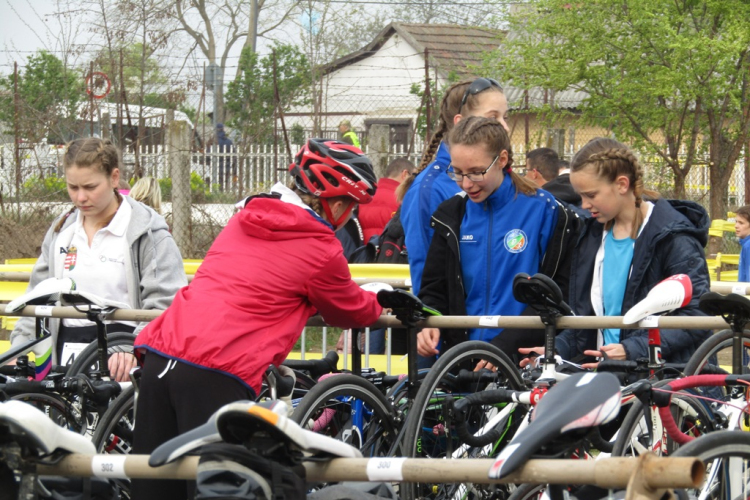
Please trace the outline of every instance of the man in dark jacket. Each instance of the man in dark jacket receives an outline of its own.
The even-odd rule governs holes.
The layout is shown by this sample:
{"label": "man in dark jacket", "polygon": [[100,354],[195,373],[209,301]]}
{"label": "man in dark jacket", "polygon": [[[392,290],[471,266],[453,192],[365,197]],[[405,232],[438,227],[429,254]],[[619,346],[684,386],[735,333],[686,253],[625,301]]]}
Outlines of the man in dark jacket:
{"label": "man in dark jacket", "polygon": [[526,154],[526,178],[530,179],[540,187],[554,196],[559,200],[581,208],[582,201],[580,195],[575,192],[570,182],[570,174],[568,169],[560,171],[561,162],[557,152],[550,148],[538,148],[531,151]]}

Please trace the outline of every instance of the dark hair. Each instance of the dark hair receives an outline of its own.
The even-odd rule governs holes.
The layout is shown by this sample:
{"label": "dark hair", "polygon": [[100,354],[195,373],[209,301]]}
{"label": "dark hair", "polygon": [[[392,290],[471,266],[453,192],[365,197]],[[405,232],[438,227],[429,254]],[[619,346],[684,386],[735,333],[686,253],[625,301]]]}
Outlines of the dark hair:
{"label": "dark hair", "polygon": [[745,205],[735,210],[735,216],[741,216],[748,222],[750,222],[750,205]]}
{"label": "dark hair", "polygon": [[[398,188],[396,193],[398,200],[403,198],[413,182],[415,176],[427,167],[433,159],[443,138],[454,126],[453,122],[461,107],[461,102],[466,91],[474,79],[459,82],[452,85],[446,90],[441,102],[437,129],[434,134],[424,153],[417,169],[408,177],[402,183]],[[501,89],[493,85],[489,87],[487,91],[475,94],[469,94],[463,107],[464,115],[477,108],[482,95],[488,92],[496,92],[503,93]]]}
{"label": "dark hair", "polygon": [[513,157],[509,136],[502,124],[491,118],[473,116],[461,120],[451,131],[448,138],[448,143],[452,146],[457,144],[470,146],[475,145],[483,145],[491,155],[498,154],[504,150],[508,153],[508,161],[503,167],[503,171],[510,176],[517,193],[529,195],[536,194],[537,186],[530,181],[512,171]]}
{"label": "dark hair", "polygon": [[110,141],[92,137],[75,139],[67,144],[65,153],[63,157],[63,163],[66,170],[75,164],[78,167],[96,167],[109,176],[115,169],[119,169],[120,165],[119,153],[117,149]]}
{"label": "dark hair", "polygon": [[[611,138],[598,137],[588,142],[572,159],[570,167],[572,173],[591,167],[600,179],[612,183],[620,176],[624,176],[628,178],[635,197],[635,207],[640,208],[644,195],[653,199],[660,197],[657,192],[645,189],[643,185],[643,169],[636,156],[629,147]],[[631,238],[636,239],[643,220],[641,212],[637,209]],[[605,228],[610,229],[615,221],[611,220],[605,224]]]}
{"label": "dark hair", "polygon": [[385,172],[385,177],[390,178],[399,175],[403,170],[407,170],[410,174],[415,170],[415,166],[411,161],[406,158],[397,158],[387,165]]}
{"label": "dark hair", "polygon": [[526,158],[528,163],[529,168],[537,170],[546,181],[550,181],[558,176],[560,165],[560,160],[556,151],[550,148],[538,148],[531,151],[526,154]]}

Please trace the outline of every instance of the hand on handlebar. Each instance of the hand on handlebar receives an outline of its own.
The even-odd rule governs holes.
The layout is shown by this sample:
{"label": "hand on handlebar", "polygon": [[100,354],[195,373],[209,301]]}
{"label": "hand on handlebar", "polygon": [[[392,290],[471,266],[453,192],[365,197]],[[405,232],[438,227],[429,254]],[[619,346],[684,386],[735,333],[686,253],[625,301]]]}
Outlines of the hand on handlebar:
{"label": "hand on handlebar", "polygon": [[129,377],[130,371],[137,365],[137,361],[134,355],[130,353],[118,352],[110,355],[108,363],[108,366],[110,373],[112,379],[118,382],[126,382],[130,380]]}
{"label": "hand on handlebar", "polygon": [[440,330],[436,328],[425,328],[418,333],[417,338],[417,350],[418,354],[425,357],[434,356],[440,353],[437,348],[440,338]]}
{"label": "hand on handlebar", "polygon": [[[584,351],[584,355],[597,357],[603,359],[623,360],[627,359],[625,350],[623,344],[608,344],[610,345],[603,346],[598,350],[588,350]],[[580,365],[584,368],[589,369],[596,369],[598,365],[598,362],[594,363],[587,363]]]}

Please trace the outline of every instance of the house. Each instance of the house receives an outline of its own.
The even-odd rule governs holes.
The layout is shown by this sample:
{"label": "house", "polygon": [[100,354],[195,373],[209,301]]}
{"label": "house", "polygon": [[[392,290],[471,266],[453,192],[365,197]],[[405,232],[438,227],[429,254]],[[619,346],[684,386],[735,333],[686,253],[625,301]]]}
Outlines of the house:
{"label": "house", "polygon": [[[318,105],[314,108],[296,108],[285,115],[287,129],[299,123],[309,137],[314,131],[326,137],[337,137],[339,122],[344,119],[349,120],[365,145],[372,125],[385,124],[390,127],[390,145],[403,151],[421,152],[423,137],[413,137],[421,101],[419,96],[412,93],[412,86],[424,91],[426,74],[442,89],[449,81],[474,78],[487,53],[496,49],[508,35],[506,31],[447,24],[412,24],[393,22],[382,30],[370,44],[322,67],[324,78],[316,93]],[[553,129],[541,123],[533,109],[546,104],[574,111],[586,94],[572,90],[556,93],[542,89],[525,90],[506,86],[504,90],[512,112],[508,123],[511,130],[511,142],[518,159],[528,149],[545,146],[554,147],[563,157],[568,157],[592,137],[608,133],[604,130],[578,130],[571,121],[556,123]],[[433,115],[440,110],[431,109]]]}
{"label": "house", "polygon": [[453,73],[460,78],[472,78],[474,74],[471,68],[481,64],[484,53],[496,48],[504,35],[504,31],[445,24],[410,24],[393,22],[382,30],[373,41],[362,49],[333,61],[322,68],[324,77],[321,87],[318,111],[313,119],[312,108],[297,108],[286,114],[287,128],[299,123],[306,131],[319,130],[327,137],[336,137],[338,124],[343,119],[348,119],[357,133],[365,140],[372,125],[385,123],[391,127],[391,145],[408,146],[412,138],[421,98],[411,92],[413,84],[422,91],[425,86],[425,74],[437,82],[437,88],[443,87]]}

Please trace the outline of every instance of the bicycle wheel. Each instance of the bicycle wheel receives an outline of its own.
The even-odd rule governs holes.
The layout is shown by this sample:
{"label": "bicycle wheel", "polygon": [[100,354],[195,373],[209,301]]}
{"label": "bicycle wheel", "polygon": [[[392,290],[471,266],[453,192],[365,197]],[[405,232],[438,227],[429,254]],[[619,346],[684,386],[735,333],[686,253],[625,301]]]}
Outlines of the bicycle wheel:
{"label": "bicycle wheel", "polygon": [[129,454],[132,448],[133,431],[135,423],[135,386],[130,386],[112,401],[106,412],[100,417],[93,435],[92,441],[98,453]]}
{"label": "bicycle wheel", "polygon": [[387,452],[396,436],[397,432],[395,419],[392,408],[382,393],[370,382],[359,376],[348,374],[337,374],[317,383],[297,404],[291,418],[304,427],[348,443],[357,448],[366,456],[381,456]]}
{"label": "bicycle wheel", "polygon": [[82,434],[86,432],[87,426],[83,424],[82,415],[70,402],[57,394],[35,393],[24,393],[12,396],[11,399],[25,402],[35,407],[44,413],[58,425],[69,430]]}
{"label": "bicycle wheel", "polygon": [[[452,348],[440,357],[421,384],[416,397],[409,409],[404,427],[403,455],[407,457],[423,458],[427,457],[438,458],[476,458],[492,456],[505,445],[513,435],[527,409],[522,406],[504,404],[490,407],[474,407],[468,416],[469,428],[475,432],[485,427],[491,418],[493,423],[492,428],[503,428],[502,436],[497,442],[482,448],[463,446],[453,428],[447,401],[449,397],[456,399],[472,393],[490,388],[502,387],[515,390],[523,390],[524,384],[520,372],[503,352],[487,342],[472,341],[462,343]],[[488,485],[403,483],[399,493],[402,499],[461,497],[470,493],[481,498],[497,487]],[[486,360],[497,367],[497,375],[492,382],[464,381],[456,376],[463,369],[471,371],[479,360]]]}
{"label": "bicycle wheel", "polygon": [[[111,402],[107,410],[98,421],[92,440],[97,452],[101,454],[130,454],[132,447],[136,408],[136,397],[135,386],[130,386]],[[119,498],[130,499],[130,480],[119,478],[109,480],[119,494]]]}
{"label": "bicycle wheel", "polygon": [[[705,365],[710,364],[717,364],[723,367],[729,372],[731,372],[732,366],[733,340],[733,334],[731,330],[723,330],[714,334],[703,343],[699,347],[691,357],[685,367],[684,372],[686,376],[698,374]],[[743,357],[744,373],[749,373],[750,355],[750,330],[743,331]]]}
{"label": "bicycle wheel", "polygon": [[689,492],[689,497],[710,500],[730,500],[747,498],[750,491],[750,433],[739,431],[717,431],[702,436],[678,449],[673,456],[696,457],[703,461],[706,466],[706,477],[702,486],[698,489]]}
{"label": "bicycle wheel", "polygon": [[[82,373],[87,374],[97,371],[99,368],[98,343],[94,341],[84,348],[69,367],[67,373],[68,376],[74,376]],[[133,353],[133,344],[136,336],[132,333],[120,332],[116,332],[107,335],[108,347],[108,354],[111,355],[115,353],[122,352]]]}
{"label": "bicycle wheel", "polygon": [[[625,417],[619,430],[613,447],[612,456],[638,456],[648,451],[661,455],[671,455],[679,446],[667,436],[661,425],[656,407],[652,407],[652,418],[656,424],[656,430],[653,424],[645,418],[642,402],[635,400]],[[671,410],[679,429],[687,434],[697,437],[705,433],[713,431],[715,419],[710,409],[699,400],[686,393],[672,395]],[[671,380],[665,380],[653,385],[659,387],[668,384]],[[653,433],[653,440],[649,436],[649,430]]]}

